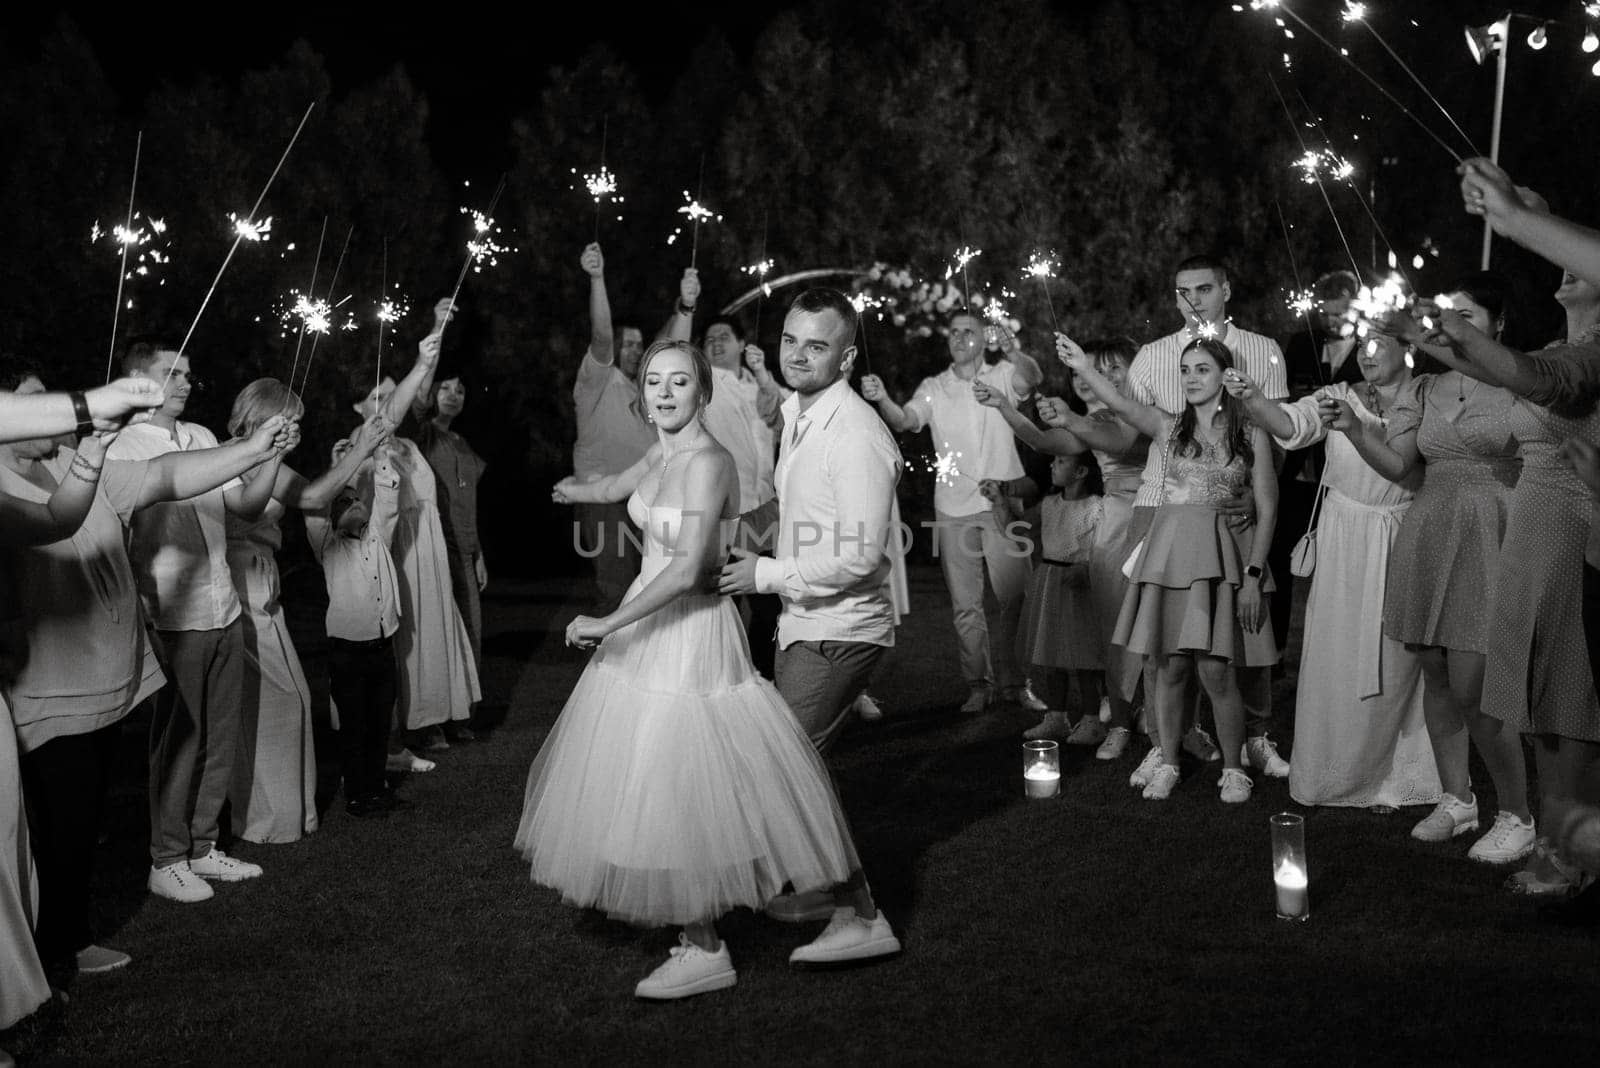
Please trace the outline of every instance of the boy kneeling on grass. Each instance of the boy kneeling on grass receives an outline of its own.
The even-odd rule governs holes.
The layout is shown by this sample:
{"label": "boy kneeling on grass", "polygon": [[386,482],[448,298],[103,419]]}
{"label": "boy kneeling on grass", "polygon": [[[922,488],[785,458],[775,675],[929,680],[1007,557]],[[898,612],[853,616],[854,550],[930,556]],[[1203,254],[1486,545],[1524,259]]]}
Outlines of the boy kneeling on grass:
{"label": "boy kneeling on grass", "polygon": [[384,781],[388,739],[397,693],[397,664],[392,640],[399,621],[398,579],[389,546],[397,521],[396,493],[375,492],[373,466],[367,463],[355,481],[340,492],[325,515],[306,515],[308,540],[323,569],[329,601],[326,620],[329,649],[330,696],[338,711],[342,772],[347,812],[356,817],[383,816],[407,804]]}

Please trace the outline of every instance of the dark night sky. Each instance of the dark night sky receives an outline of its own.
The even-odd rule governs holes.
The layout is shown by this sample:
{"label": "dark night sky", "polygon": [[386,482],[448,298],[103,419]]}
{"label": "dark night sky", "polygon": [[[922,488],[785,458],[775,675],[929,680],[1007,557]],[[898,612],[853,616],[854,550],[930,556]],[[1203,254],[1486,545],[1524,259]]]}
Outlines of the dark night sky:
{"label": "dark night sky", "polygon": [[107,6],[102,4],[12,5],[0,16],[0,36],[25,55],[61,14],[70,17],[93,45],[113,85],[130,108],[163,80],[182,82],[201,72],[225,77],[273,63],[298,39],[305,38],[323,57],[337,92],[359,85],[401,62],[430,101],[430,136],[448,173],[499,169],[511,118],[535,103],[550,67],[573,64],[590,46],[604,40],[648,80],[672,81],[681,73],[691,51],[715,23],[742,55],[766,21],[791,3],[661,5],[627,16],[614,4],[579,3],[512,8],[471,2],[442,5],[427,19],[397,15],[398,5],[330,4]]}

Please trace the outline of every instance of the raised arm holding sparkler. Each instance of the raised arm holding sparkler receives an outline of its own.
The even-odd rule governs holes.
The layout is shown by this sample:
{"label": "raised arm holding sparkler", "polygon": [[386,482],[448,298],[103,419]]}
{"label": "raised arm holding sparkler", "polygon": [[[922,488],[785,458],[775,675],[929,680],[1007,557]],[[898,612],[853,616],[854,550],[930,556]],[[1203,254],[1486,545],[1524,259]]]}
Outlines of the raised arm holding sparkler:
{"label": "raised arm holding sparkler", "polygon": [[694,315],[701,292],[701,285],[696,268],[691,266],[685,270],[680,282],[679,296],[675,305],[673,314],[658,333],[655,341],[668,339],[687,341],[692,337]]}
{"label": "raised arm holding sparkler", "polygon": [[1157,406],[1141,403],[1122,393],[1112,381],[1095,368],[1093,361],[1081,347],[1064,333],[1056,333],[1055,338],[1058,356],[1114,414],[1141,433],[1156,441],[1162,440],[1168,415]]}

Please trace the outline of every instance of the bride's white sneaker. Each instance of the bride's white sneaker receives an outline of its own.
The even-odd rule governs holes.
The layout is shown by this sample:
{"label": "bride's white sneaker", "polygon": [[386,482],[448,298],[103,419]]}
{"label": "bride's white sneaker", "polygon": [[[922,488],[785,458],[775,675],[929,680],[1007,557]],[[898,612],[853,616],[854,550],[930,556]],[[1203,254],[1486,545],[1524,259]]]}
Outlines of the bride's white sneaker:
{"label": "bride's white sneaker", "polygon": [[685,934],[679,934],[680,945],[671,949],[667,960],[636,985],[635,996],[643,999],[668,1000],[687,997],[732,987],[736,982],[736,975],[725,940],[715,952],[709,952],[692,943]]}
{"label": "bride's white sneaker", "polygon": [[836,907],[826,929],[813,942],[795,949],[789,959],[791,965],[801,968],[824,968],[845,966],[893,956],[901,952],[901,944],[881,911],[870,921],[860,917],[852,907]]}

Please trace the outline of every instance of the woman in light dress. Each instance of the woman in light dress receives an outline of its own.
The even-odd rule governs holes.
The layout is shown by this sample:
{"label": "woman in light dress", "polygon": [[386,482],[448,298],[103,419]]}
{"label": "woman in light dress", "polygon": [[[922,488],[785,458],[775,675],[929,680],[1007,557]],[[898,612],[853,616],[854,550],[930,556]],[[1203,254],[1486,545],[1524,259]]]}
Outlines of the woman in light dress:
{"label": "woman in light dress", "polygon": [[1381,623],[1393,545],[1423,473],[1416,469],[1394,482],[1370,467],[1342,432],[1358,427],[1382,435],[1397,398],[1411,387],[1410,349],[1391,337],[1375,335],[1359,344],[1355,357],[1363,382],[1330,384],[1293,403],[1274,403],[1241,373],[1227,385],[1254,419],[1286,449],[1303,449],[1327,441],[1323,497],[1315,529],[1316,560],[1307,600],[1295,705],[1294,748],[1289,779],[1290,795],[1301,804],[1391,809],[1439,801],[1440,785],[1424,717],[1421,667],[1416,654],[1382,632]]}

